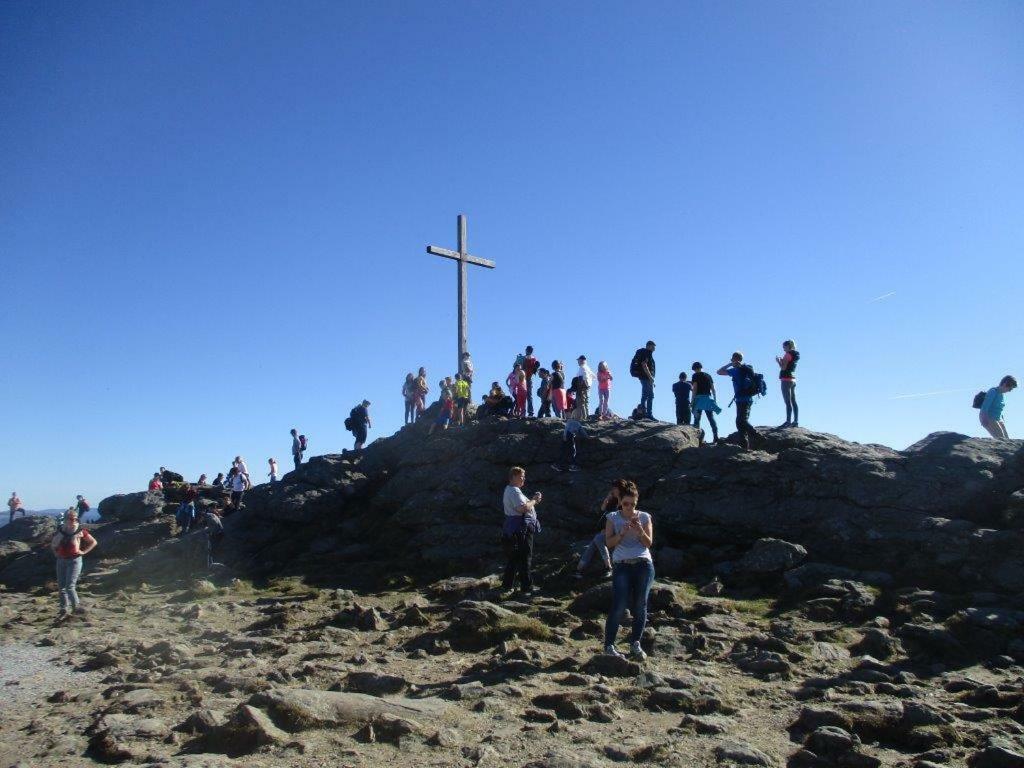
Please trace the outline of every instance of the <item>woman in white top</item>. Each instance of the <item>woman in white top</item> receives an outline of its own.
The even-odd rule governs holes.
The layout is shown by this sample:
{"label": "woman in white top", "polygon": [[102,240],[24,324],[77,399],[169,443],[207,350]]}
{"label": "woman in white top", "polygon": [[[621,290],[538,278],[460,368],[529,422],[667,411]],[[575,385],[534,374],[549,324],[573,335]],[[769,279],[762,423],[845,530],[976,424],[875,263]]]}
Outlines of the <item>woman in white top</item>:
{"label": "woman in white top", "polygon": [[655,575],[652,556],[650,550],[653,540],[652,516],[637,509],[638,490],[634,482],[627,481],[620,497],[620,509],[608,515],[605,528],[605,537],[608,548],[613,550],[613,599],[605,630],[605,653],[621,657],[614,644],[624,609],[628,607],[632,616],[630,639],[630,656],[642,660],[647,657],[639,644],[647,619],[647,600]]}

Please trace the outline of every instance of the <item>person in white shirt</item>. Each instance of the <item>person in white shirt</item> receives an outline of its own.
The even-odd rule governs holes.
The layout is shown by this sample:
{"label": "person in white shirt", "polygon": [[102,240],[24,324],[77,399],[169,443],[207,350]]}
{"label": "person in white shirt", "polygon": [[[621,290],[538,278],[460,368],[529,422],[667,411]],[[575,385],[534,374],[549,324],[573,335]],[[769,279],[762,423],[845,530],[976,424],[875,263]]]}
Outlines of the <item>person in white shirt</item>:
{"label": "person in white shirt", "polygon": [[641,661],[647,657],[640,644],[647,618],[647,602],[655,574],[651,550],[653,539],[653,526],[651,514],[637,510],[638,492],[636,484],[628,480],[620,494],[619,509],[606,516],[605,537],[606,546],[613,550],[612,601],[605,628],[605,653],[616,656],[622,656],[614,647],[624,609],[628,607],[632,618],[630,637],[630,655]]}
{"label": "person in white shirt", "polygon": [[578,367],[577,378],[578,383],[577,388],[576,401],[577,407],[582,409],[584,421],[589,417],[589,390],[595,378],[595,374],[588,364],[585,356],[581,355],[578,359],[579,369]]}
{"label": "person in white shirt", "polygon": [[532,596],[536,591],[533,585],[531,572],[534,536],[541,530],[535,509],[542,499],[542,494],[538,492],[528,499],[522,490],[525,481],[526,473],[522,467],[514,466],[509,470],[508,483],[503,495],[504,522],[502,532],[502,541],[507,560],[503,581],[503,592],[510,592],[519,580],[521,593],[525,596]]}

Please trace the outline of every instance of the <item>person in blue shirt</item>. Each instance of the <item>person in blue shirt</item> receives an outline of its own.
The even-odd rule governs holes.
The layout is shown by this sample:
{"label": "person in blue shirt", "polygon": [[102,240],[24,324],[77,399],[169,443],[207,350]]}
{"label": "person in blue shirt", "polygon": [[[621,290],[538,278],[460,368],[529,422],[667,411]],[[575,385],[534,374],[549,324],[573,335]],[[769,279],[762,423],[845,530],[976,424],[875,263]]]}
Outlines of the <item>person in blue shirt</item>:
{"label": "person in blue shirt", "polygon": [[982,404],[979,417],[981,424],[992,437],[998,439],[1009,439],[1005,424],[1002,418],[1004,406],[1004,395],[1017,387],[1017,380],[1012,376],[1008,375],[1003,377],[998,386],[989,389]]}
{"label": "person in blue shirt", "polygon": [[736,425],[739,435],[741,445],[749,450],[752,440],[760,440],[760,435],[749,422],[753,398],[753,394],[744,394],[744,382],[753,375],[752,367],[743,364],[743,356],[741,352],[734,352],[731,357],[731,362],[718,369],[717,374],[731,377],[734,389],[734,399],[737,411],[736,418]]}

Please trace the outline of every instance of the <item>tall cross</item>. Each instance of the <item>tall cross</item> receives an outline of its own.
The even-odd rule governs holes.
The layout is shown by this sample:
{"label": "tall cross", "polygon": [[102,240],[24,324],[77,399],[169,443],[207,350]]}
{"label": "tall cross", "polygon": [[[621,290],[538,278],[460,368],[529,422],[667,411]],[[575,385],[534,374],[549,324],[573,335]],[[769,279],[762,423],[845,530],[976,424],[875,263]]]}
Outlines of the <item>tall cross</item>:
{"label": "tall cross", "polygon": [[468,331],[467,264],[471,264],[493,269],[496,265],[493,261],[473,256],[468,253],[467,229],[466,215],[459,214],[457,220],[457,235],[458,251],[428,245],[426,249],[428,253],[452,259],[458,262],[458,364],[455,371],[461,371],[463,358],[468,346],[467,335]]}

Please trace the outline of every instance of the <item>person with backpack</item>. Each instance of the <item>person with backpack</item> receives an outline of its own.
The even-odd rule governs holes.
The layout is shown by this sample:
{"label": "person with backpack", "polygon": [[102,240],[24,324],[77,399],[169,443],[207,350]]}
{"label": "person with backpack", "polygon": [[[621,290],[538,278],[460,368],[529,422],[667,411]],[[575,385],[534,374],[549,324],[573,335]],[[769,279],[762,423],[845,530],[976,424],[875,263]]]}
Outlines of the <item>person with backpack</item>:
{"label": "person with backpack", "polygon": [[985,394],[980,406],[979,420],[981,424],[992,437],[998,439],[1009,439],[1007,430],[1002,417],[1004,406],[1004,395],[1008,393],[1017,387],[1017,381],[1013,376],[1007,375],[1002,378],[999,385],[988,390]]}
{"label": "person with backpack", "polygon": [[653,354],[657,346],[654,341],[649,340],[646,345],[635,352],[630,365],[630,375],[640,380],[642,390],[640,403],[644,410],[646,418],[653,419],[653,403],[656,368]]}
{"label": "person with backpack", "polygon": [[71,507],[66,511],[64,521],[51,540],[51,548],[56,557],[56,571],[59,594],[60,606],[58,621],[65,619],[69,614],[83,611],[76,589],[76,586],[82,570],[83,556],[92,551],[98,544],[97,540],[84,528],[79,523],[77,507]]}
{"label": "person with backpack", "polygon": [[737,409],[736,424],[739,435],[740,443],[744,448],[749,449],[753,441],[760,440],[761,436],[751,424],[749,420],[754,396],[764,394],[764,384],[763,377],[756,373],[750,365],[743,363],[743,356],[741,352],[734,352],[731,357],[731,361],[718,369],[718,375],[729,376],[732,380],[734,391],[734,401]]}
{"label": "person with backpack", "polygon": [[779,428],[799,427],[799,414],[795,391],[796,385],[795,372],[800,355],[793,340],[787,340],[783,342],[783,356],[777,356],[776,361],[780,368],[780,381],[782,394],[786,409],[786,422]]}
{"label": "person with backpack", "polygon": [[293,428],[289,431],[292,438],[292,443],[291,452],[293,456],[294,467],[296,470],[300,467],[303,457],[304,448],[299,438],[298,433],[296,428]]}
{"label": "person with backpack", "polygon": [[650,514],[637,509],[639,492],[635,483],[628,480],[618,502],[620,508],[607,516],[605,526],[605,540],[608,547],[613,549],[612,602],[605,626],[604,651],[607,655],[623,656],[614,646],[624,611],[628,606],[632,619],[630,638],[630,656],[641,661],[647,658],[640,644],[647,618],[647,601],[655,575],[651,548],[653,541],[653,522]]}
{"label": "person with backpack", "polygon": [[507,561],[502,582],[503,593],[510,593],[518,581],[521,594],[528,597],[536,593],[532,580],[532,560],[535,535],[541,531],[535,508],[542,502],[542,493],[536,492],[529,499],[522,491],[526,477],[526,471],[521,467],[515,466],[509,469],[508,484],[504,490],[502,502],[504,517],[502,529],[502,542]]}
{"label": "person with backpack", "polygon": [[690,425],[692,417],[691,408],[691,402],[692,384],[687,381],[687,373],[681,371],[677,382],[673,384],[672,388],[675,399],[676,417],[676,425]]}
{"label": "person with backpack", "polygon": [[551,416],[550,372],[544,368],[540,368],[538,374],[540,381],[537,392],[540,402],[540,406],[537,412],[537,418],[546,418]]}
{"label": "person with backpack", "polygon": [[549,388],[551,404],[555,417],[562,418],[566,410],[567,398],[567,394],[565,386],[565,378],[564,367],[560,361],[554,360],[552,363],[552,369]]}
{"label": "person with backpack", "polygon": [[355,441],[353,450],[358,451],[362,449],[367,439],[367,434],[368,430],[372,425],[368,409],[371,404],[370,401],[364,399],[361,403],[353,408],[345,426],[353,433]]}
{"label": "person with backpack", "polygon": [[22,505],[22,501],[18,496],[16,491],[12,491],[11,497],[8,501],[9,511],[9,524],[12,522],[18,512],[20,512],[23,517],[25,516],[25,511]]}
{"label": "person with backpack", "polygon": [[703,443],[703,431],[701,427],[701,421],[702,415],[706,414],[713,433],[713,442],[717,442],[719,438],[717,424],[714,418],[716,414],[721,412],[721,408],[717,405],[714,381],[711,376],[702,370],[702,363],[694,362],[691,368],[693,375],[691,383],[692,388],[694,424],[700,434],[700,442]]}

